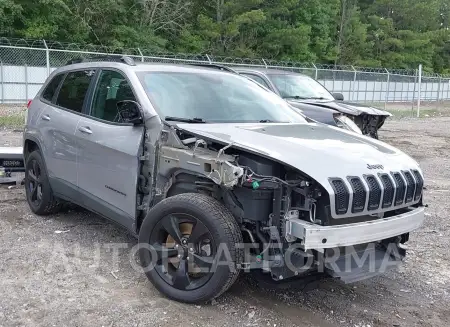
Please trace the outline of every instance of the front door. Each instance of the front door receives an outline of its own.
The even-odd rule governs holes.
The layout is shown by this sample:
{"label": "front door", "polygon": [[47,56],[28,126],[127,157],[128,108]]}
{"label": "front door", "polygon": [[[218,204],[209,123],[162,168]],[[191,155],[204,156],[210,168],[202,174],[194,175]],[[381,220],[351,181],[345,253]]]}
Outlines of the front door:
{"label": "front door", "polygon": [[136,206],[137,184],[139,173],[139,158],[142,152],[142,145],[144,130],[144,126],[136,126],[120,122],[116,105],[119,100],[136,100],[133,90],[123,74],[114,70],[102,70],[99,75],[96,87],[94,91],[90,107],[88,111],[89,117],[82,117],[75,132],[78,142],[79,150],[77,164],[78,186],[87,207],[131,229],[136,216]]}

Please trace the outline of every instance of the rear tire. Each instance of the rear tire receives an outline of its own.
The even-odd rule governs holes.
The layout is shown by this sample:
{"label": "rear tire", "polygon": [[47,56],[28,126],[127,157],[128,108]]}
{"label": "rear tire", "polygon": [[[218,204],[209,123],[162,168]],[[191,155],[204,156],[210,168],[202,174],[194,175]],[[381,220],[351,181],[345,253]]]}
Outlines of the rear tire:
{"label": "rear tire", "polygon": [[[144,268],[147,277],[158,290],[166,296],[177,301],[188,303],[196,303],[207,302],[219,296],[231,287],[239,275],[241,263],[243,259],[243,249],[237,246],[242,243],[242,236],[239,226],[230,211],[222,204],[214,198],[202,194],[190,193],[185,193],[166,198],[152,208],[144,220],[139,233],[140,257],[141,264]],[[162,256],[163,250],[153,251],[142,247],[149,246],[153,249],[164,249],[168,255],[169,259]],[[197,268],[204,268],[207,274],[198,273]],[[211,253],[205,253],[205,243],[208,247]],[[211,264],[214,258],[222,264]]]}
{"label": "rear tire", "polygon": [[45,165],[41,154],[39,150],[35,150],[26,158],[25,169],[25,182],[24,180],[27,201],[32,212],[38,215],[46,215],[53,214],[59,211],[61,207],[61,203],[55,198],[51,189]]}

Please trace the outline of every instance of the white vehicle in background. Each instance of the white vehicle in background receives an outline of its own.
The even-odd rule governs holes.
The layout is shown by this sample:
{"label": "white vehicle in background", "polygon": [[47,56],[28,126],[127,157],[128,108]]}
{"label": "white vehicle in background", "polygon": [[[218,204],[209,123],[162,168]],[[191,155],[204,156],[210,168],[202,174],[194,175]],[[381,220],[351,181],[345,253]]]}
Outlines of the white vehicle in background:
{"label": "white vehicle in background", "polygon": [[306,75],[284,70],[269,69],[261,68],[248,68],[240,67],[235,69],[238,73],[251,79],[266,87],[286,100],[290,105],[304,113],[305,116],[320,122],[331,125],[336,125],[340,127],[358,132],[376,139],[378,139],[378,132],[385,122],[392,114],[387,111],[357,103],[348,102],[344,101],[344,96],[340,93],[330,93],[321,83]]}

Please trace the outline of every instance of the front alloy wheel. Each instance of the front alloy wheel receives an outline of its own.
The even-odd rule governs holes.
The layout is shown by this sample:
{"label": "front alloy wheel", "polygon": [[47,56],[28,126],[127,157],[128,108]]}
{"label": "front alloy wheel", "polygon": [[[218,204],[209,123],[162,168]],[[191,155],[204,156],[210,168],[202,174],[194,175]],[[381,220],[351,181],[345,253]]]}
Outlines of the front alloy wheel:
{"label": "front alloy wheel", "polygon": [[151,248],[155,249],[154,253],[157,257],[154,261],[154,268],[162,279],[167,283],[173,287],[180,290],[192,290],[200,287],[206,284],[211,277],[214,258],[217,250],[216,246],[212,240],[212,235],[206,226],[198,218],[185,214],[179,213],[165,216],[158,223],[151,234],[150,241]]}
{"label": "front alloy wheel", "polygon": [[161,201],[150,210],[143,222],[139,232],[139,257],[147,277],[158,290],[169,298],[186,303],[197,303],[209,301],[219,296],[233,284],[239,275],[239,268],[243,258],[243,248],[238,247],[242,240],[242,235],[234,217],[226,207],[215,199],[206,195],[193,193],[186,193],[172,196]]}

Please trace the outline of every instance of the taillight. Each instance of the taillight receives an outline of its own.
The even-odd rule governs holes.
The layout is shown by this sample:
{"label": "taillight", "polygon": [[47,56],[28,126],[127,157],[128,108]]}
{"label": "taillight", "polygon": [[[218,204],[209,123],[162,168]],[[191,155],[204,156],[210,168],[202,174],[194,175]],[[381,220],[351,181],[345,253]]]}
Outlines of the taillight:
{"label": "taillight", "polygon": [[33,100],[29,100],[27,104],[27,109],[29,109],[31,105],[32,101]]}

